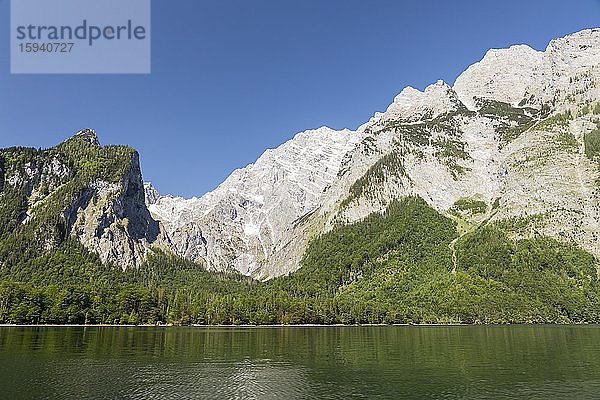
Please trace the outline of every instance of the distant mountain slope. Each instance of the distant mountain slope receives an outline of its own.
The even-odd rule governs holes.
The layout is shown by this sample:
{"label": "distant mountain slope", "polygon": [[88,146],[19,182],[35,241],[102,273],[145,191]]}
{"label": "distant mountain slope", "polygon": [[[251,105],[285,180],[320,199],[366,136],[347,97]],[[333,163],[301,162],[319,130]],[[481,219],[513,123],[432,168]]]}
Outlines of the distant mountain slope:
{"label": "distant mountain slope", "polygon": [[552,41],[543,53],[524,45],[490,51],[458,77],[452,88],[441,80],[422,91],[408,87],[399,94],[385,112],[377,114],[355,131],[338,132],[325,129],[305,132],[275,150],[266,152],[256,163],[234,173],[216,190],[198,199],[162,197],[149,206],[153,216],[165,225],[175,253],[193,260],[204,260],[209,268],[216,270],[233,269],[265,280],[296,270],[310,240],[337,225],[358,221],[372,212],[381,212],[395,199],[418,194],[434,208],[456,220],[467,231],[483,223],[506,221],[505,226],[515,226],[507,233],[516,238],[546,235],[568,242],[572,241],[599,257],[600,211],[598,192],[597,141],[600,119],[600,29],[588,29]]}
{"label": "distant mountain slope", "polygon": [[204,262],[207,268],[214,270],[235,270],[248,275],[260,274],[261,266],[265,264],[284,234],[296,220],[315,209],[325,189],[336,180],[344,156],[356,145],[361,136],[347,130],[336,131],[323,127],[297,134],[293,139],[277,148],[268,150],[253,164],[235,171],[215,190],[200,198],[186,199],[169,196],[158,197],[148,206],[153,216],[163,223],[173,250],[178,254],[191,260]]}

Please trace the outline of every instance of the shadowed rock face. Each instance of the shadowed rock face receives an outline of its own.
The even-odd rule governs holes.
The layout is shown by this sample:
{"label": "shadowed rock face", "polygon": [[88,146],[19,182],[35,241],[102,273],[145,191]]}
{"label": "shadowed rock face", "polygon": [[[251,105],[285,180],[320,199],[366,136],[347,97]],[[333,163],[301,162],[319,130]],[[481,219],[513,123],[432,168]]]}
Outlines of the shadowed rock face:
{"label": "shadowed rock face", "polygon": [[139,164],[139,159],[137,151],[131,159],[130,166],[119,183],[110,183],[100,180],[96,181],[91,187],[82,192],[81,196],[74,202],[71,213],[75,220],[70,231],[89,249],[99,254],[103,262],[110,262],[123,268],[140,266],[145,259],[148,248],[158,240],[160,232],[159,224],[151,216],[145,203],[144,187]]}
{"label": "shadowed rock face", "polygon": [[123,194],[118,205],[120,209],[117,209],[117,216],[121,219],[127,218],[129,221],[127,228],[127,232],[132,239],[144,239],[151,243],[157,239],[159,232],[158,222],[152,218],[145,203],[145,195],[139,161],[139,157],[136,153],[132,161],[131,168],[124,178],[123,189]]}
{"label": "shadowed rock face", "polygon": [[336,131],[325,129],[304,132],[276,149],[267,151],[255,163],[233,173],[218,189],[199,198],[185,199],[170,196],[154,197],[149,207],[153,217],[163,224],[174,252],[193,260],[204,260],[209,268],[217,270],[235,269],[243,273],[264,279],[286,274],[297,269],[309,239],[335,226],[359,220],[372,212],[382,211],[395,198],[417,194],[435,208],[472,227],[485,221],[522,221],[524,228],[514,232],[515,236],[541,234],[576,243],[600,256],[599,229],[598,165],[586,153],[585,138],[600,124],[600,116],[589,110],[600,100],[600,30],[586,30],[552,41],[543,53],[522,45],[500,50],[490,50],[481,61],[469,67],[451,87],[441,80],[422,91],[411,88],[404,89],[384,113],[378,113],[355,131]]}

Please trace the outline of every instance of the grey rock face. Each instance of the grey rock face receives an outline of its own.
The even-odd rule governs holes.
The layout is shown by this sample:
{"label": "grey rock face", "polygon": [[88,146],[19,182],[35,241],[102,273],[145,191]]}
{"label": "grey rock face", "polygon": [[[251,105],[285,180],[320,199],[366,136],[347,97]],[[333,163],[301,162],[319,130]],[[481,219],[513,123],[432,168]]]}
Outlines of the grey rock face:
{"label": "grey rock face", "polygon": [[137,154],[132,158],[130,166],[119,183],[109,183],[98,179],[74,201],[67,213],[70,232],[90,250],[99,254],[102,261],[112,263],[123,268],[140,266],[145,259],[148,248],[159,239],[160,230],[158,222],[152,219],[145,202],[145,195],[139,163]]}
{"label": "grey rock face", "polygon": [[160,197],[160,195],[158,191],[152,186],[152,183],[148,182],[144,182],[145,204],[150,205],[155,204]]}
{"label": "grey rock face", "polygon": [[96,133],[93,129],[85,128],[76,133],[75,136],[82,139],[86,142],[94,146],[100,146],[100,143]]}
{"label": "grey rock face", "polygon": [[[49,159],[32,159],[26,162],[21,168],[9,170],[5,170],[4,161],[0,156],[0,162],[2,165],[2,188],[1,193],[5,188],[5,184],[7,190],[12,189],[22,193],[27,199],[30,208],[20,213],[17,218],[16,225],[25,224],[29,222],[35,213],[37,205],[40,204],[59,188],[70,180],[74,176],[74,172],[70,165],[59,155],[55,155]],[[46,235],[49,237],[44,238],[44,248],[52,248],[60,239],[56,237],[56,233]]]}
{"label": "grey rock face", "polygon": [[204,262],[209,270],[236,270],[248,275],[258,275],[285,233],[298,219],[315,209],[324,191],[337,177],[344,155],[357,144],[359,136],[348,130],[337,131],[324,127],[300,133],[290,141],[275,149],[268,150],[253,164],[233,172],[229,178],[215,190],[199,198],[185,199],[165,195],[149,206],[152,215],[163,224],[173,250],[178,254],[192,260]]}
{"label": "grey rock face", "polygon": [[[469,225],[475,226],[485,220],[521,226],[513,231],[514,236],[546,235],[562,240],[574,242],[600,257],[599,230],[598,164],[586,157],[584,137],[599,127],[600,115],[592,113],[600,97],[600,30],[586,30],[551,42],[546,52],[537,52],[521,45],[506,50],[492,51],[458,78],[453,88],[439,83],[421,93],[411,90],[404,92],[385,113],[377,115],[362,128],[368,135],[352,154],[347,171],[324,195],[319,208],[303,226],[291,233],[283,252],[274,263],[271,270],[295,270],[312,232],[325,232],[336,223],[349,223],[360,219],[372,212],[381,212],[392,199],[413,194],[419,195],[436,209],[454,218],[453,205],[460,199],[485,202],[486,210],[483,214],[461,217]],[[411,117],[416,114],[425,116],[416,122]],[[429,110],[423,112],[423,103]]]}

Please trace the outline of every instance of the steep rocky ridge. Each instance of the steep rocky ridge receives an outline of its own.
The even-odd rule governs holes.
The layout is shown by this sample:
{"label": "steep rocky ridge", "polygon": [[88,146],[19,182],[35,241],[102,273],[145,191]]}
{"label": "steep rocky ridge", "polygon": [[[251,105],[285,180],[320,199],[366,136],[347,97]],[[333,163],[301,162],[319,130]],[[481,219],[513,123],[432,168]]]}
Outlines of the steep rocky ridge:
{"label": "steep rocky ridge", "polygon": [[[10,257],[23,257],[27,253],[32,256],[38,252],[54,248],[69,237],[77,238],[87,249],[99,254],[103,262],[117,265],[123,268],[138,266],[143,262],[147,248],[159,238],[159,224],[151,218],[144,201],[144,193],[138,153],[127,146],[101,146],[94,131],[86,129],[52,149],[10,148],[1,150],[0,157],[3,161],[4,186],[0,193],[3,220],[0,235],[4,262],[9,264],[15,261]],[[24,253],[19,253],[18,248],[23,248]]]}
{"label": "steep rocky ridge", "polygon": [[[235,171],[215,190],[199,198],[186,199],[169,196],[162,196],[149,206],[152,215],[164,225],[171,247],[177,254],[192,260],[204,262],[208,269],[219,270],[236,270],[249,275],[256,275],[271,256],[275,247],[281,240],[283,233],[298,219],[316,208],[324,190],[336,179],[344,155],[355,146],[360,136],[348,130],[338,131],[324,127],[297,134],[293,139],[277,148],[268,150],[253,164]],[[149,186],[146,194],[152,198]]]}

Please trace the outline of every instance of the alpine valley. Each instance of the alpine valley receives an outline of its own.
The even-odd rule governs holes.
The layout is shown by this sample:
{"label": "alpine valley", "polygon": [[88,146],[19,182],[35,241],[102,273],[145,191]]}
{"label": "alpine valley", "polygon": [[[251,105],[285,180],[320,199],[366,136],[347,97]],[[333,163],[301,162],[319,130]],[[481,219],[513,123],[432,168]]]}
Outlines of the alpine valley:
{"label": "alpine valley", "polygon": [[589,29],[553,40],[542,53],[522,44],[490,52],[462,73],[451,86],[441,80],[421,91],[407,86],[384,112],[378,113],[356,130],[335,131],[326,127],[302,132],[277,148],[268,150],[254,163],[232,173],[217,189],[198,198],[187,199],[158,193],[150,183],[143,183],[137,151],[127,146],[101,146],[95,132],[87,128],[49,150],[19,147],[0,149],[0,323],[124,323],[227,324],[320,323],[569,323],[600,322],[599,244],[600,224],[600,29]]}

